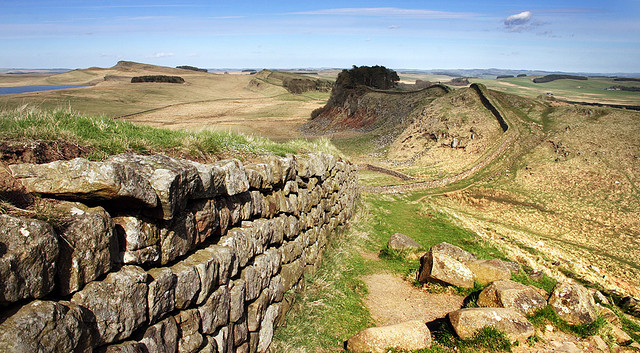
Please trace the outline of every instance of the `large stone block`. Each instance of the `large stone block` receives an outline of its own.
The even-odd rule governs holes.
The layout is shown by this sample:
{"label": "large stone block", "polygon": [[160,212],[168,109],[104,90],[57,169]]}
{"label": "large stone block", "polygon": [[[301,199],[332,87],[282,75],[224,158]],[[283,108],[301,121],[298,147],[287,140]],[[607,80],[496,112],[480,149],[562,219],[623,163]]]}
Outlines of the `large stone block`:
{"label": "large stone block", "polygon": [[71,301],[76,304],[86,308],[92,313],[92,317],[88,320],[88,324],[96,326],[99,345],[110,343],[127,338],[137,329],[147,322],[148,318],[147,298],[148,292],[147,282],[148,274],[140,268],[135,266],[125,266],[117,272],[110,273],[103,281],[95,281],[86,285],[84,289],[74,294]]}
{"label": "large stone block", "polygon": [[175,298],[176,276],[169,268],[163,267],[161,268],[155,268],[148,271],[151,281],[149,284],[148,295],[148,300],[149,322],[154,323],[175,309]]}
{"label": "large stone block", "polygon": [[191,213],[184,213],[172,220],[167,227],[163,227],[160,231],[161,244],[160,248],[161,252],[161,264],[164,265],[169,263],[181,256],[188,254],[195,246],[196,233],[195,222],[195,216]]}
{"label": "large stone block", "polygon": [[205,248],[198,251],[188,257],[185,261],[186,263],[195,268],[199,277],[200,285],[200,291],[196,300],[196,304],[199,305],[203,303],[213,291],[217,288],[219,280],[218,277],[219,273],[218,266],[219,264],[211,248]]}
{"label": "large stone block", "polygon": [[249,182],[246,173],[242,164],[239,160],[233,159],[216,162],[215,165],[223,169],[224,170],[223,189],[227,195],[232,196],[249,190]]}
{"label": "large stone block", "polygon": [[387,244],[388,248],[396,250],[418,249],[421,248],[421,245],[407,235],[400,233],[395,233],[390,236]]}
{"label": "large stone block", "polygon": [[211,335],[215,333],[217,329],[228,324],[229,323],[230,301],[230,294],[228,286],[224,285],[217,289],[199,309],[200,316],[202,320],[202,333]]}
{"label": "large stone block", "polygon": [[271,344],[273,337],[274,329],[274,325],[279,309],[280,304],[276,303],[269,306],[266,311],[264,315],[260,326],[259,335],[259,340],[257,348],[257,352],[262,353],[268,352],[269,347]]}
{"label": "large stone block", "polygon": [[0,214],[0,304],[28,298],[41,298],[53,290],[59,251],[59,244],[51,225],[41,221],[16,217]]}
{"label": "large stone block", "polygon": [[128,166],[136,170],[136,173],[146,178],[156,194],[159,202],[159,207],[149,214],[165,220],[171,220],[179,211],[184,209],[188,201],[197,191],[202,189],[202,183],[197,168],[193,165],[185,161],[176,159],[160,154],[145,156],[130,154],[121,154],[110,158],[110,161]]}
{"label": "large stone block", "polygon": [[185,309],[195,304],[198,298],[201,287],[200,277],[195,267],[186,261],[182,261],[170,267],[171,270],[176,277],[175,292],[175,307],[178,309]]}
{"label": "large stone block", "polygon": [[524,315],[530,315],[539,309],[544,308],[547,304],[546,300],[534,289],[528,286],[509,280],[499,280],[486,287],[479,295],[477,302],[479,306],[486,307],[501,307],[514,309]]}
{"label": "large stone block", "polygon": [[394,325],[368,328],[351,337],[347,342],[347,347],[348,351],[356,353],[385,353],[391,348],[403,351],[411,351],[428,348],[432,345],[431,333],[426,324],[420,321],[410,321]]}
{"label": "large stone block", "polygon": [[471,261],[466,263],[467,267],[474,273],[478,282],[484,285],[500,280],[507,280],[511,278],[511,270],[504,264],[502,260],[496,259],[492,259],[490,260],[479,260]]}
{"label": "large stone block", "polygon": [[0,324],[0,351],[5,352],[25,353],[44,352],[78,352],[91,351],[92,343],[91,326],[84,324],[88,319],[87,310],[68,302],[54,302],[37,300],[23,306]]}
{"label": "large stone block", "polygon": [[222,246],[226,246],[234,250],[235,255],[239,265],[241,268],[246,266],[249,261],[255,256],[257,247],[254,239],[251,238],[241,229],[236,228],[229,231],[228,234],[221,239],[218,244]]}
{"label": "large stone block", "polygon": [[204,338],[200,332],[201,326],[201,320],[199,312],[197,309],[183,310],[175,316],[176,322],[180,328],[180,338],[178,342],[178,352],[183,353],[190,353],[199,352],[204,342]]}
{"label": "large stone block", "polygon": [[475,275],[465,264],[442,252],[436,251],[433,248],[420,259],[421,265],[418,280],[422,282],[434,281],[452,285],[464,288],[473,288],[475,279]]}
{"label": "large stone block", "polygon": [[535,333],[534,327],[523,315],[512,309],[506,308],[471,308],[467,309],[461,309],[448,314],[449,319],[458,336],[464,340],[471,339],[476,332],[485,327],[492,327],[504,332],[510,341],[524,341]]}
{"label": "large stone block", "polygon": [[126,164],[111,161],[103,162],[92,162],[81,158],[77,158],[69,161],[56,161],[44,164],[16,164],[10,166],[13,176],[24,184],[28,192],[36,193],[74,200],[99,200],[118,201],[118,205],[128,208],[143,207],[151,208],[156,206],[158,202],[156,194],[148,180],[133,167]]}
{"label": "large stone block", "polygon": [[60,253],[57,263],[57,290],[62,296],[70,294],[82,288],[87,283],[110,271],[113,263],[117,259],[118,245],[114,230],[114,224],[109,214],[101,207],[91,208],[79,203],[62,203],[57,208],[65,215],[66,225],[60,236],[64,241],[59,242]]}
{"label": "large stone block", "polygon": [[555,287],[547,303],[557,312],[558,316],[570,324],[576,325],[581,324],[588,324],[594,322],[597,318],[597,311],[595,305],[595,301],[592,295],[585,287],[578,284],[566,282],[558,282]]}
{"label": "large stone block", "polygon": [[194,215],[196,234],[195,244],[201,244],[209,238],[216,236],[220,236],[220,221],[218,215],[218,211],[214,200],[199,200],[190,205],[190,210]]}
{"label": "large stone block", "polygon": [[234,323],[239,321],[244,316],[245,312],[245,302],[246,298],[245,281],[240,279],[234,281],[230,290],[230,322]]}

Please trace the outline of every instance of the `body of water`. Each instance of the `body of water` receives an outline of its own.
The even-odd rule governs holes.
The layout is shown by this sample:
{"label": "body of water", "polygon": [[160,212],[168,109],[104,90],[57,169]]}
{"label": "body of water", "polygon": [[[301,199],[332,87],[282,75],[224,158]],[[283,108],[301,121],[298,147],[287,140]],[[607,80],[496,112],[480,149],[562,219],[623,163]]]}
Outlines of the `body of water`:
{"label": "body of water", "polygon": [[40,85],[38,86],[28,86],[6,87],[0,87],[0,95],[15,94],[32,92],[54,90],[65,89],[70,88],[89,87],[85,85]]}

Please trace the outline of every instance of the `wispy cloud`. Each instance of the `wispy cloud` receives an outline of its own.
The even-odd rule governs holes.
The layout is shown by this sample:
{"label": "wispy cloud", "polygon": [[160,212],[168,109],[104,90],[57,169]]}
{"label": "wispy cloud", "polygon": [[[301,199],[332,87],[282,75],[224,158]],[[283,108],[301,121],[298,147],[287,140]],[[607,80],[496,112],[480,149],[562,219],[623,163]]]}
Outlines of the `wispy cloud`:
{"label": "wispy cloud", "polygon": [[422,9],[408,9],[389,7],[381,7],[377,8],[345,8],[325,9],[301,12],[294,12],[288,14],[299,15],[323,15],[346,16],[365,16],[388,17],[406,17],[430,19],[461,19],[479,16],[477,14],[466,12],[454,12],[438,11]]}
{"label": "wispy cloud", "polygon": [[160,58],[173,57],[175,54],[171,52],[158,52],[146,57],[151,58]]}
{"label": "wispy cloud", "polygon": [[393,30],[401,28],[401,26],[399,25],[391,25],[387,27],[389,28],[387,29]]}

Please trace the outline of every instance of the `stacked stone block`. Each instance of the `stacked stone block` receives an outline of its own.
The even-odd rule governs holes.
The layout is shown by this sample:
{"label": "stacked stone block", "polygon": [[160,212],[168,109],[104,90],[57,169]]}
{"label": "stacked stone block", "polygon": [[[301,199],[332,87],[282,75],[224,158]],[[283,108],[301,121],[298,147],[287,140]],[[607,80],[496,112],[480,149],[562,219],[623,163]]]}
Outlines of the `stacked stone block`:
{"label": "stacked stone block", "polygon": [[27,164],[10,166],[13,174],[31,192],[60,200],[56,208],[64,222],[54,228],[41,221],[0,215],[0,283],[0,303],[3,316],[0,325],[0,351],[72,351],[267,352],[275,328],[291,305],[295,290],[303,288],[304,274],[317,269],[331,233],[352,216],[358,195],[355,167],[330,155],[319,153],[284,157],[267,156],[262,162],[244,165],[235,159],[205,165],[162,155],[144,156],[128,154],[115,156],[105,162],[92,162],[80,159],[37,165]]}

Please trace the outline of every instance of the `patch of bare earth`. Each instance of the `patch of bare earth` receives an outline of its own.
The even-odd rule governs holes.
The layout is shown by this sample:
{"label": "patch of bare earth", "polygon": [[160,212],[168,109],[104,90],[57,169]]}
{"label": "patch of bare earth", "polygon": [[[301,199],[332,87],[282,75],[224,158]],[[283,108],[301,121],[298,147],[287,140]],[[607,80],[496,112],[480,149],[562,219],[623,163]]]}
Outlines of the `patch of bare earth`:
{"label": "patch of bare earth", "polygon": [[425,322],[430,322],[436,319],[445,317],[447,313],[460,309],[463,304],[464,297],[450,294],[435,294],[429,293],[413,286],[398,276],[390,273],[376,273],[362,278],[367,286],[369,293],[365,299],[365,303],[377,325],[382,326],[390,325],[413,320],[421,320]]}

